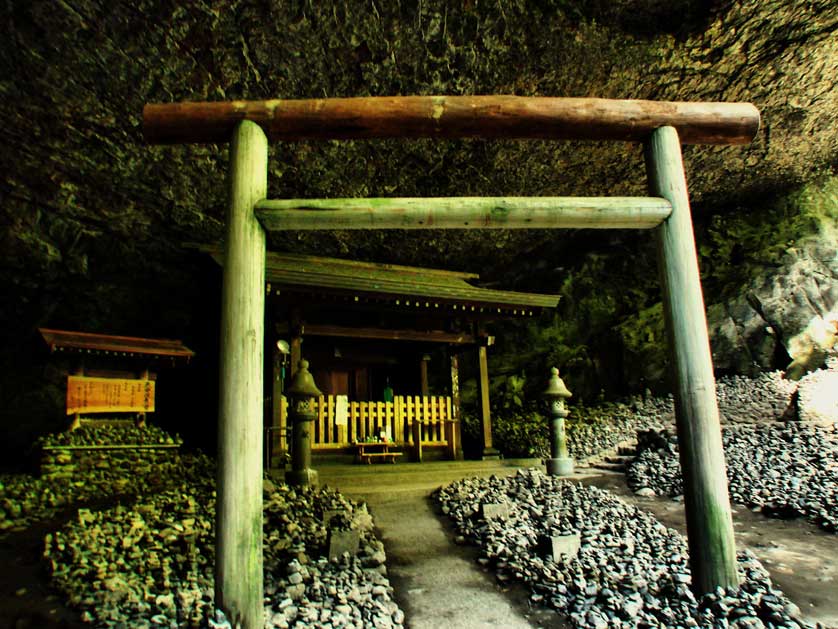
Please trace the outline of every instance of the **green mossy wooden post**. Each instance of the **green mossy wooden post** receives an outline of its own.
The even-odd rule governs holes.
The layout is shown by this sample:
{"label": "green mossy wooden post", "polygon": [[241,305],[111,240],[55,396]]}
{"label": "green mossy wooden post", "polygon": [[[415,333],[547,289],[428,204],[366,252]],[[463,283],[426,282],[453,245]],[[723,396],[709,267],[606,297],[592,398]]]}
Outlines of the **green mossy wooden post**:
{"label": "green mossy wooden post", "polygon": [[734,536],[713,371],[687,188],[678,133],[672,126],[656,129],[646,144],[646,163],[650,192],[666,199],[672,204],[672,214],[656,231],[665,316],[675,377],[676,418],[682,471],[693,590],[698,594],[712,591],[717,586],[729,587],[738,585]]}
{"label": "green mossy wooden post", "polygon": [[215,603],[226,615],[231,624],[247,629],[264,627],[262,530],[263,364],[265,285],[265,234],[253,211],[254,203],[266,197],[268,146],[266,136],[256,123],[244,121],[235,127],[230,150],[229,203],[226,226],[225,260],[222,291],[216,535]]}

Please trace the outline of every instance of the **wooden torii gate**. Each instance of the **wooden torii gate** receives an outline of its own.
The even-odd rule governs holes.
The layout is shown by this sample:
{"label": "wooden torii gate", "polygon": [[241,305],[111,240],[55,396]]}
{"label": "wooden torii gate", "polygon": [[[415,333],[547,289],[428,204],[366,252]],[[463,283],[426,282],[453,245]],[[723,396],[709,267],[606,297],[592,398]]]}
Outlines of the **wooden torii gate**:
{"label": "wooden torii gate", "polygon": [[[263,626],[262,503],[262,425],[265,247],[265,230],[514,228],[655,228],[669,345],[674,368],[676,410],[693,587],[699,593],[738,584],[733,531],[712,364],[685,176],[680,144],[743,144],[751,141],[759,129],[759,111],[748,103],[697,103],[512,96],[415,96],[388,97],[149,104],[144,107],[144,133],[148,143],[230,143],[230,198],[226,225],[225,262],[222,298],[215,589],[217,605],[233,623],[249,629]],[[267,200],[268,141],[389,138],[464,138],[470,137],[641,141],[644,145],[650,198],[567,198],[563,197],[282,200]]]}

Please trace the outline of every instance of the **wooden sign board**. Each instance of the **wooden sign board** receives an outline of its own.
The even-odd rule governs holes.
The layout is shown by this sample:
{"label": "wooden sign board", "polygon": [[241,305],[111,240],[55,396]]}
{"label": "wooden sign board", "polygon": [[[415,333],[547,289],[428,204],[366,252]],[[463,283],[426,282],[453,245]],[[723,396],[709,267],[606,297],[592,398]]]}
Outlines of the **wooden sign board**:
{"label": "wooden sign board", "polygon": [[155,408],[155,380],[133,379],[102,378],[78,376],[68,376],[67,387],[66,412],[68,415],[77,413],[128,412],[153,412]]}

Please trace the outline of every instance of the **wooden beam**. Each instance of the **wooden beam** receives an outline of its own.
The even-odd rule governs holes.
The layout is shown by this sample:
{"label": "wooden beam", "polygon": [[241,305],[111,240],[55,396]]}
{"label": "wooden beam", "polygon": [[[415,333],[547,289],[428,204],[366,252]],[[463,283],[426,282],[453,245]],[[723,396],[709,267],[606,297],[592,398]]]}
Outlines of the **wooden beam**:
{"label": "wooden beam", "polygon": [[684,144],[745,144],[753,139],[759,128],[760,112],[750,103],[674,102],[588,98],[531,97],[503,95],[477,96],[412,96],[213,102],[191,102],[144,105],[143,128],[146,141],[151,144],[210,143],[227,142],[235,125],[242,120],[250,120],[260,125],[271,140],[295,141],[306,140],[392,138],[506,138],[645,141],[654,129],[664,126],[676,126]]}
{"label": "wooden beam", "polygon": [[38,328],[44,340],[49,347],[51,352],[65,350],[76,351],[80,353],[98,353],[116,355],[146,356],[150,358],[162,357],[176,359],[184,359],[188,362],[195,355],[193,351],[183,345],[182,341],[171,339],[157,339],[110,335],[43,328]]}
{"label": "wooden beam", "polygon": [[675,406],[681,464],[684,480],[684,494],[693,588],[697,595],[712,592],[718,585],[725,588],[738,586],[735,544],[712,362],[686,183],[677,131],[669,126],[655,131],[646,147],[646,161],[650,192],[666,197],[672,203],[673,215],[658,228],[657,237],[665,319],[669,336],[670,354],[675,376]]}
{"label": "wooden beam", "polygon": [[219,402],[215,588],[215,603],[233,625],[253,629],[264,627],[262,523],[263,371],[265,279],[265,234],[252,212],[254,203],[265,196],[267,185],[268,141],[258,125],[246,120],[235,127],[230,148],[230,193],[226,227],[225,261],[222,290]]}
{"label": "wooden beam", "polygon": [[[434,330],[426,331],[406,329],[367,328],[306,323],[304,329],[304,335],[309,336],[319,336],[364,339],[371,339],[401,341],[411,341],[445,343],[463,345],[476,343],[474,334]],[[280,323],[276,329],[278,334],[283,335],[288,333],[288,326]]]}
{"label": "wooden beam", "polygon": [[438,197],[434,198],[369,198],[262,200],[256,207],[256,215],[267,231],[294,230],[373,229],[440,229],[487,228],[520,229],[547,228],[607,228],[648,229],[656,227],[672,213],[670,203],[662,198],[634,197]]}

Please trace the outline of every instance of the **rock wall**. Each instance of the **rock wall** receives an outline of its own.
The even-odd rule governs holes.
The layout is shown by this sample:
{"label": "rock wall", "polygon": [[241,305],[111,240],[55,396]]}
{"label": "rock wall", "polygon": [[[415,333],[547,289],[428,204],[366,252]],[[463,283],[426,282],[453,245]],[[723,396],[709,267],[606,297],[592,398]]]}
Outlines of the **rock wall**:
{"label": "rock wall", "polygon": [[838,186],[838,179],[832,178],[819,185],[809,186],[769,206],[711,223],[703,254],[710,277],[718,292],[708,311],[708,321],[713,343],[713,358],[717,369],[739,373],[748,373],[758,369],[785,368],[795,380],[807,372],[822,366],[838,340]]}

